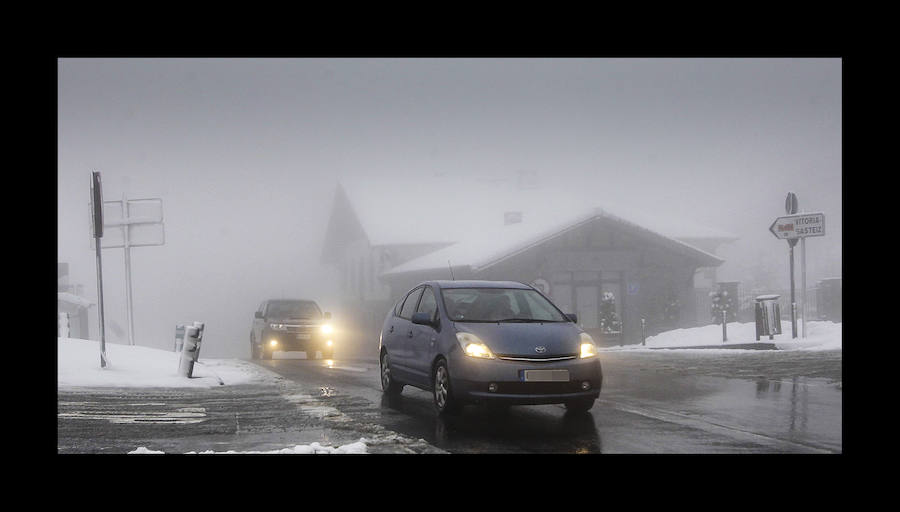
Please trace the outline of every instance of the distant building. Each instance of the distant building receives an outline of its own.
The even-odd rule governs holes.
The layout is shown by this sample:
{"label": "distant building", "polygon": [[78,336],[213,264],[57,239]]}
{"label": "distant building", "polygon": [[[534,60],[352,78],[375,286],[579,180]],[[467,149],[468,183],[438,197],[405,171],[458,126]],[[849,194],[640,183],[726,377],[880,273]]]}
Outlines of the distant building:
{"label": "distant building", "polygon": [[[696,275],[720,265],[725,261],[699,246],[713,247],[736,237],[710,228],[649,219],[642,212],[625,218],[602,208],[582,208],[564,203],[551,205],[540,189],[505,194],[468,188],[437,195],[430,191],[393,198],[389,186],[384,190],[355,184],[337,187],[322,255],[323,261],[334,266],[340,274],[341,308],[364,353],[375,349],[385,314],[400,296],[421,281],[429,279],[479,279],[520,281],[542,289],[565,313],[576,313],[583,328],[605,343],[640,343],[641,317],[646,320],[649,333],[697,324],[699,318],[708,318],[708,312],[697,312],[698,297],[709,290],[696,289]],[[621,335],[604,335],[599,329],[603,293],[611,291],[622,326]]]}
{"label": "distant building", "polygon": [[58,262],[58,335],[72,338],[89,339],[89,333],[88,312],[93,302],[83,297],[83,285],[70,285],[68,281],[68,263]]}

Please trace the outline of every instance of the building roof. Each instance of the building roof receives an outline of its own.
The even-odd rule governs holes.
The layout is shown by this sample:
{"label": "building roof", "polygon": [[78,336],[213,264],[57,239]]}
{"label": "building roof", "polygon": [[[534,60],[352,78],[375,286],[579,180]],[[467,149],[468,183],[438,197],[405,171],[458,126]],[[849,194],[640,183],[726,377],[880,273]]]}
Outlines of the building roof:
{"label": "building roof", "polygon": [[[729,241],[737,239],[732,233],[681,218],[668,212],[646,211],[626,202],[628,198],[610,198],[611,190],[599,191],[555,180],[539,187],[521,187],[504,180],[478,179],[445,174],[431,175],[420,173],[407,176],[367,180],[346,180],[338,185],[323,253],[326,258],[336,253],[348,237],[365,237],[371,246],[426,244],[451,244],[446,247],[388,270],[385,275],[435,268],[446,268],[449,260],[453,266],[466,265],[478,269],[598,217],[606,218],[645,232],[671,247],[699,258],[705,266],[716,266],[725,261],[693,245],[702,240]],[[504,226],[505,212],[521,212],[521,223]]]}
{"label": "building roof", "polygon": [[87,308],[94,304],[93,302],[85,298],[66,292],[58,292],[58,301],[60,301],[75,305],[80,307]]}
{"label": "building roof", "polygon": [[566,232],[598,219],[609,219],[630,229],[642,232],[663,244],[698,259],[702,266],[719,266],[724,260],[689,244],[656,232],[612,214],[600,208],[596,208],[564,220],[539,218],[505,226],[485,227],[474,231],[462,241],[391,268],[381,275],[387,277],[400,274],[450,267],[468,267],[474,271],[478,271],[500,262],[509,257],[538,245]]}
{"label": "building roof", "polygon": [[643,211],[617,198],[603,197],[604,192],[581,190],[571,184],[551,183],[540,188],[520,189],[503,183],[479,182],[464,177],[442,176],[412,176],[407,179],[397,178],[366,181],[345,181],[340,184],[336,200],[345,200],[372,246],[460,242],[466,238],[474,227],[503,226],[503,213],[513,211],[522,212],[525,221],[539,217],[564,221],[590,209],[600,207],[605,211],[671,238],[695,240],[699,239],[736,240],[736,236],[723,230],[678,217],[677,213]]}

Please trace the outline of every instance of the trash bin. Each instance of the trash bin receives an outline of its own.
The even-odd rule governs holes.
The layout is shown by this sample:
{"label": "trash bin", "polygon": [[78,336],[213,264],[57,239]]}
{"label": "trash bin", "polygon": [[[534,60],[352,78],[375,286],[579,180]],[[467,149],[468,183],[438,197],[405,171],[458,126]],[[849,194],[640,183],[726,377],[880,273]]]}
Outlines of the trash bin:
{"label": "trash bin", "polygon": [[780,314],[780,306],[778,301],[781,295],[760,295],[755,298],[756,336],[758,342],[761,336],[769,336],[769,339],[773,339],[774,334],[782,334]]}

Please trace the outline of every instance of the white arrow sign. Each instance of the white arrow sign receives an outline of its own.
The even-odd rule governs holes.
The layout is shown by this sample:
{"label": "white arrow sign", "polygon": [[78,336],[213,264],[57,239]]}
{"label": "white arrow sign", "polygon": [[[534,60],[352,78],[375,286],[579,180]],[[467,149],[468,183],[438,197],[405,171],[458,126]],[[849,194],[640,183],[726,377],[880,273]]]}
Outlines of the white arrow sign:
{"label": "white arrow sign", "polygon": [[825,218],[823,213],[809,213],[786,216],[782,217],[778,217],[769,229],[778,239],[793,239],[825,235]]}

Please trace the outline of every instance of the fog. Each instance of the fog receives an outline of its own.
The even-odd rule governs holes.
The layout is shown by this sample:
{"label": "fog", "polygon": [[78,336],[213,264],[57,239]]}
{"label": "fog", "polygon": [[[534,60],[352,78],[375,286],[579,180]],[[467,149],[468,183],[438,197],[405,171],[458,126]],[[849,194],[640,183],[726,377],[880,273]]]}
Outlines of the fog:
{"label": "fog", "polygon": [[[492,187],[492,198],[501,202],[523,172],[535,177],[536,188],[548,197],[599,206],[608,199],[660,216],[675,215],[739,236],[716,252],[727,261],[719,269],[719,280],[766,280],[779,289],[789,288],[787,243],[775,239],[767,229],[783,211],[787,191],[798,194],[801,210],[826,213],[826,236],[807,241],[808,282],[842,274],[842,72],[840,59],[59,59],[58,68],[58,261],[70,263],[69,283],[84,285],[84,296],[96,301],[96,265],[90,237],[88,202],[91,170],[102,172],[104,199],[163,198],[166,245],[131,249],[136,343],[150,347],[171,348],[176,323],[205,320],[204,355],[246,357],[252,311],[265,298],[311,298],[340,317],[335,271],[321,261],[323,239],[337,183],[348,183],[384,196],[369,198],[393,205],[371,223],[386,225],[405,197],[418,193],[422,178],[448,176],[475,189]],[[107,340],[127,343],[123,250],[103,249],[103,272]],[[447,204],[467,202],[466,188],[454,187],[443,192]],[[446,210],[436,208],[434,220],[449,222]]]}

